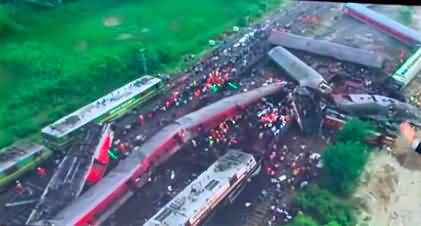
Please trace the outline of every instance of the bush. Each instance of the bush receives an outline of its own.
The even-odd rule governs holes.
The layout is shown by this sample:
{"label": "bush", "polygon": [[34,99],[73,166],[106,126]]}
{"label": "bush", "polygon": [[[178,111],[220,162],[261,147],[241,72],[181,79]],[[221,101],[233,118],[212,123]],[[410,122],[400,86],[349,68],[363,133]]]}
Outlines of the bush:
{"label": "bush", "polygon": [[326,226],[342,226],[340,224],[335,221],[331,222],[327,223],[329,224],[323,225]]}
{"label": "bush", "polygon": [[288,224],[288,226],[319,226],[319,225],[314,219],[309,216],[307,216],[303,214],[300,214],[296,216],[291,223]]}
{"label": "bush", "polygon": [[346,142],[359,143],[363,143],[368,137],[370,132],[373,128],[367,123],[357,119],[350,119],[344,126],[337,134],[336,137],[336,141],[339,142],[345,143]]}
{"label": "bush", "polygon": [[353,211],[353,207],[337,199],[334,195],[329,192],[318,187],[313,185],[308,187],[302,191],[296,196],[294,200],[294,204],[305,212],[308,213],[318,220],[323,224],[327,224],[330,226],[334,225],[345,226],[354,226],[356,222],[355,214]]}
{"label": "bush", "polygon": [[345,125],[336,135],[336,144],[332,144],[326,148],[322,156],[323,161],[325,166],[323,171],[326,175],[323,182],[327,189],[341,195],[349,195],[354,191],[358,184],[360,176],[368,160],[368,146],[366,146],[365,142],[372,128],[368,123],[355,119],[350,119]]}
{"label": "bush", "polygon": [[322,155],[323,162],[324,162],[325,184],[330,191],[343,195],[348,195],[352,193],[357,186],[364,167],[368,160],[368,153],[366,145],[359,143],[339,143],[328,146]]}
{"label": "bush", "polygon": [[[292,222],[287,225],[289,226],[321,226],[318,222],[317,222],[310,216],[300,213],[299,215],[295,216],[295,217]],[[341,225],[336,222],[337,221],[333,221],[326,224],[322,226],[341,226]]]}

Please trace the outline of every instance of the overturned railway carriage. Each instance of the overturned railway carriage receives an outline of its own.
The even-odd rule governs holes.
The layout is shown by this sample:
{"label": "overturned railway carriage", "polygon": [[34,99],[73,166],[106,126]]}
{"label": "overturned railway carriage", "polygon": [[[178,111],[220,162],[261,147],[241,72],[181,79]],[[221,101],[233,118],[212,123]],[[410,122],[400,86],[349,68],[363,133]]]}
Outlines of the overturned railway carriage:
{"label": "overturned railway carriage", "polygon": [[271,59],[279,66],[288,73],[291,78],[292,78],[302,86],[311,88],[315,90],[318,90],[324,93],[330,93],[332,90],[323,77],[316,71],[287,50],[285,48],[278,46],[270,50],[268,54]]}
{"label": "overturned railway carriage", "polygon": [[150,76],[144,76],[127,84],[126,85],[95,101],[66,116],[52,124],[42,129],[42,134],[47,145],[53,149],[62,150],[72,141],[74,137],[78,135],[82,128],[92,122],[102,124],[120,117],[135,107],[149,100],[163,91],[163,83],[161,79]]}
{"label": "overturned railway carriage", "polygon": [[251,177],[258,167],[258,165],[253,155],[238,151],[230,150],[225,155],[220,158],[168,203],[157,213],[146,222],[143,226],[164,226],[168,225],[175,226],[194,226],[201,225],[210,214],[220,205],[225,202],[228,203],[230,196],[234,196],[239,193],[246,183],[247,179]]}
{"label": "overturned railway carriage", "polygon": [[225,98],[197,111],[188,114],[165,127],[153,136],[141,146],[133,151],[130,157],[121,161],[118,166],[100,181],[68,206],[56,216],[50,219],[38,222],[37,225],[55,225],[59,226],[70,225],[97,225],[103,222],[132,196],[138,188],[142,187],[147,181],[147,179],[160,164],[175,154],[182,146],[185,142],[198,135],[201,130],[213,127],[218,123],[245,110],[250,105],[258,101],[263,97],[272,95],[280,92],[286,83],[275,83],[254,90]]}
{"label": "overturned railway carriage", "polygon": [[393,75],[392,78],[396,84],[399,89],[403,89],[404,88],[414,79],[417,74],[421,74],[421,48],[417,48],[419,49],[405,61],[398,69]]}
{"label": "overturned railway carriage", "polygon": [[111,145],[113,133],[110,128],[110,125],[104,125],[102,128],[97,125],[93,125],[83,135],[78,144],[74,145],[67,155],[62,160],[58,168],[45,189],[39,201],[27,220],[25,224],[31,224],[43,219],[49,219],[54,216],[69,203],[76,199],[80,195],[86,184],[93,184],[97,182],[104,173],[109,160],[107,152]]}
{"label": "overturned railway carriage", "polygon": [[[345,124],[351,117],[347,115],[342,114],[334,110],[328,109],[325,113],[325,114],[322,120],[322,125],[328,128],[337,130],[342,128]],[[371,136],[367,138],[367,142],[374,145],[385,145],[392,146],[395,141],[395,137],[376,131],[370,131]]]}
{"label": "overturned railway carriage", "polygon": [[373,123],[378,131],[371,134],[374,135],[370,137],[369,142],[379,144],[385,144],[389,145],[393,143],[398,131],[399,123],[405,120],[407,120],[414,125],[421,126],[421,113],[419,109],[407,103],[401,102],[395,99],[384,96],[377,95],[357,94],[347,94],[345,95],[332,95],[333,102],[334,102],[338,111],[327,109],[325,112],[325,116],[323,122],[324,125],[330,128],[340,128],[346,121],[352,117],[357,117]]}
{"label": "overturned railway carriage", "polygon": [[384,61],[384,57],[376,53],[343,45],[323,40],[317,40],[310,38],[298,35],[285,32],[277,31],[272,31],[268,39],[270,43],[288,48],[304,51],[323,56],[334,58],[343,61],[345,61],[365,66],[377,69],[381,69],[383,65]]}
{"label": "overturned railway carriage", "polygon": [[414,47],[421,44],[421,33],[416,31],[393,20],[392,19],[374,11],[361,4],[353,3],[347,3],[345,6],[344,11],[346,14],[379,30],[384,32],[392,37],[409,46]]}
{"label": "overturned railway carriage", "polygon": [[10,146],[0,150],[0,190],[24,174],[33,169],[39,164],[47,159],[52,155],[52,151],[44,147],[44,146],[32,143],[17,143]]}
{"label": "overturned railway carriage", "polygon": [[97,146],[95,147],[85,178],[87,184],[92,185],[96,184],[104,175],[110,162],[110,157],[108,152],[111,148],[114,136],[114,132],[111,128],[111,124],[106,124],[103,129],[100,139]]}
{"label": "overturned railway carriage", "polygon": [[384,96],[377,95],[357,94],[347,94],[345,95],[332,95],[334,101],[338,108],[350,115],[359,116],[371,116],[379,120],[383,120],[387,122],[399,122],[406,120],[417,126],[421,126],[421,114],[420,110],[413,106],[407,103],[401,102],[395,99]]}

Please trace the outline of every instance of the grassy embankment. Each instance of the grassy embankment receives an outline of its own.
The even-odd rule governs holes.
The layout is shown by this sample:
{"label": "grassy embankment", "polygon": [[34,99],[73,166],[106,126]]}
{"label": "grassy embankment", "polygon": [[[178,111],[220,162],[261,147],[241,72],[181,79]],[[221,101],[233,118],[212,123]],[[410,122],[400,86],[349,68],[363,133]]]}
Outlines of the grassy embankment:
{"label": "grassy embankment", "polygon": [[55,9],[44,10],[29,8],[21,5],[12,10],[5,7],[0,8],[0,94],[0,147],[7,145],[19,138],[34,134],[41,128],[83,105],[137,77],[143,70],[140,49],[144,48],[148,66],[148,73],[173,71],[183,66],[183,56],[192,53],[198,54],[207,49],[209,39],[215,39],[217,35],[247,20],[261,16],[265,11],[278,5],[282,0],[234,0],[230,1],[216,0],[191,0],[175,1],[171,0],[139,1],[86,0],[84,1],[73,1]]}

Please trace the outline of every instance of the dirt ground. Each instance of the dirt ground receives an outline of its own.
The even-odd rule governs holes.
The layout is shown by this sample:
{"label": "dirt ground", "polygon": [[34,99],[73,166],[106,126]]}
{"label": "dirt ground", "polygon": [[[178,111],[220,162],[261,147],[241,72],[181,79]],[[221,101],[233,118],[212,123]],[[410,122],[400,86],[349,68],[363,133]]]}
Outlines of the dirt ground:
{"label": "dirt ground", "polygon": [[376,152],[372,155],[368,165],[364,173],[362,184],[354,196],[356,202],[361,208],[361,221],[370,226],[411,226],[420,225],[421,215],[421,157],[414,152],[409,151],[408,147],[403,138],[399,138],[394,147]]}

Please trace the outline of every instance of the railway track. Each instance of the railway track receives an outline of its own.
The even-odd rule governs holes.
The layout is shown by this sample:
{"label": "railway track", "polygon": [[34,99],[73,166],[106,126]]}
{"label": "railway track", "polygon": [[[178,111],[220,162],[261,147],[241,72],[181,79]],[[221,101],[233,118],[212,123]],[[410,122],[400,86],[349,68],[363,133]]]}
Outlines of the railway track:
{"label": "railway track", "polygon": [[270,200],[266,200],[264,201],[256,204],[255,208],[251,211],[247,211],[243,214],[244,216],[242,217],[239,225],[244,226],[260,226],[265,225],[265,221],[267,217],[267,213],[269,209],[271,204]]}
{"label": "railway track", "polygon": [[34,191],[33,189],[33,194],[29,196],[25,197],[18,197],[15,193],[10,197],[8,202],[4,203],[1,207],[0,221],[0,225],[4,226],[13,225],[24,225],[33,208],[35,207],[36,203],[41,195],[41,191]]}
{"label": "railway track", "polygon": [[35,204],[33,204],[25,207],[19,206],[15,207],[11,207],[6,210],[4,215],[0,221],[3,223],[1,224],[6,226],[11,225],[24,225],[28,216],[29,216]]}

